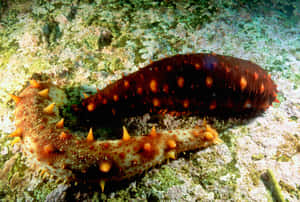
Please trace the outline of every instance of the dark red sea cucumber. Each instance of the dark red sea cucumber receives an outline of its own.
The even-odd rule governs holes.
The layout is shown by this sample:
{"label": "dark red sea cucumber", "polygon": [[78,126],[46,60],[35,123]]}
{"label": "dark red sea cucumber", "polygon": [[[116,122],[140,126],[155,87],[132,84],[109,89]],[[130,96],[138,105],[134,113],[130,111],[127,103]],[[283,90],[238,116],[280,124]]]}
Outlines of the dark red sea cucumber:
{"label": "dark red sea cucumber", "polygon": [[87,110],[90,117],[93,111],[100,120],[109,120],[114,117],[127,116],[148,112],[173,111],[184,113],[188,112],[193,113],[233,115],[245,113],[261,112],[268,108],[273,101],[277,101],[276,96],[276,86],[266,71],[256,64],[249,61],[228,56],[201,53],[193,54],[177,55],[165,58],[150,64],[136,72],[124,77],[101,90],[96,94],[85,99],[82,104]]}

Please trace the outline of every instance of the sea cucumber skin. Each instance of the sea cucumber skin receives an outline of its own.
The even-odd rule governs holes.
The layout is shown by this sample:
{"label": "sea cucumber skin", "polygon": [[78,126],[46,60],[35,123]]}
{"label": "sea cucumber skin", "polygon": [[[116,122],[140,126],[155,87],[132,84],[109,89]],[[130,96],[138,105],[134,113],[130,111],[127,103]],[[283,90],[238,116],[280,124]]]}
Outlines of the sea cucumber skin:
{"label": "sea cucumber skin", "polygon": [[[252,62],[232,57],[213,54],[189,54],[173,56],[154,62],[134,73],[124,77],[82,101],[83,108],[76,107],[81,116],[84,108],[83,118],[100,121],[112,121],[116,118],[150,112],[158,113],[168,111],[174,111],[182,113],[225,114],[231,115],[245,113],[264,111],[273,101],[277,101],[276,96],[276,85],[262,68]],[[23,145],[22,150],[28,157],[30,164],[36,167],[47,171],[60,179],[91,182],[118,181],[130,178],[170,158],[174,158],[180,152],[206,147],[220,142],[217,132],[208,126],[191,129],[181,129],[170,131],[155,132],[142,136],[101,141],[95,140],[90,134],[85,138],[73,134],[66,128],[57,126],[61,119],[59,111],[67,101],[65,92],[57,86],[47,82],[40,82],[34,81],[31,85],[24,89],[19,96],[11,96],[16,102],[16,112],[15,112],[17,132],[11,136],[20,136]]]}
{"label": "sea cucumber skin", "polygon": [[200,53],[196,54],[177,55],[159,60],[151,63],[138,71],[127,76],[109,85],[95,94],[85,99],[82,104],[88,112],[88,116],[101,120],[110,120],[116,117],[134,115],[149,112],[172,111],[197,114],[214,114],[232,115],[264,111],[276,98],[276,86],[266,71],[257,65],[249,61],[227,56]]}
{"label": "sea cucumber skin", "polygon": [[[166,159],[173,158],[179,153],[183,151],[192,150],[205,147],[219,142],[218,135],[213,129],[204,127],[192,129],[157,132],[143,136],[133,137],[129,139],[110,140],[100,141],[83,138],[85,135],[77,136],[73,134],[66,128],[61,128],[56,125],[60,120],[59,110],[67,101],[64,91],[51,83],[44,82],[40,82],[38,88],[30,86],[24,89],[19,96],[20,100],[16,105],[16,127],[22,131],[21,139],[22,143],[22,150],[27,157],[30,164],[38,169],[44,170],[61,180],[72,181],[99,182],[104,181],[118,181],[130,178],[141,173],[155,165],[163,163]],[[44,109],[52,103],[56,103],[53,113],[45,113]],[[38,94],[45,89],[49,89],[49,95],[45,97]],[[100,170],[102,165],[107,166]]]}

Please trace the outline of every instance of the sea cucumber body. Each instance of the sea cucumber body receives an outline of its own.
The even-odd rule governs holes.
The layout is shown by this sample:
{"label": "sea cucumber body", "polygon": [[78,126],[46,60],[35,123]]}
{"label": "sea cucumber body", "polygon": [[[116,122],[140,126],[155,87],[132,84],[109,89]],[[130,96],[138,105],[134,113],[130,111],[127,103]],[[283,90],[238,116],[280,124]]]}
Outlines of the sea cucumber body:
{"label": "sea cucumber body", "polygon": [[210,114],[214,114],[235,115],[240,113],[257,112],[265,110],[276,98],[276,86],[265,70],[252,62],[232,57],[213,54],[189,54],[185,55],[177,55],[154,62],[134,73],[124,77],[108,86],[94,95],[84,100],[82,104],[89,112],[89,117],[92,111],[98,119],[105,119],[109,120],[119,116],[128,116],[148,112],[170,111]]}
{"label": "sea cucumber body", "polygon": [[[28,158],[29,163],[37,169],[41,169],[62,180],[69,181],[102,182],[100,181],[118,181],[130,178],[141,173],[150,168],[165,161],[166,159],[173,158],[179,153],[183,151],[192,150],[209,146],[218,142],[218,136],[216,132],[209,127],[201,127],[193,129],[180,129],[171,131],[153,132],[144,136],[122,138],[118,140],[109,140],[101,141],[95,140],[87,133],[83,135],[74,135],[68,129],[57,124],[61,119],[59,112],[67,101],[64,91],[51,83],[44,83],[40,82],[37,87],[30,86],[24,89],[20,95],[20,101],[18,101],[15,113],[16,119],[16,127],[22,132],[21,136],[22,150]],[[56,103],[53,111],[45,110],[52,103]],[[40,92],[45,92],[45,88],[49,93],[46,97]]]}
{"label": "sea cucumber body", "polygon": [[[16,122],[17,130],[11,136],[19,136],[23,144],[22,148],[32,165],[47,171],[60,179],[83,181],[91,182],[116,181],[130,178],[170,158],[174,159],[177,154],[183,151],[198,149],[220,142],[216,131],[207,126],[197,128],[158,132],[152,131],[149,135],[134,137],[130,137],[125,134],[120,140],[94,140],[91,129],[86,138],[82,137],[86,135],[75,135],[63,126],[59,112],[67,101],[65,92],[53,84],[46,82],[31,81],[31,85],[24,89],[19,96],[10,95],[16,102]],[[149,112],[174,111],[182,113],[200,113],[227,114],[231,115],[249,112],[257,112],[265,110],[276,98],[276,86],[264,70],[252,62],[227,56],[212,54],[189,54],[187,55],[177,55],[154,62],[134,73],[124,77],[95,94],[83,100],[82,105],[85,112],[86,118],[112,121],[116,118]],[[82,113],[82,108],[78,107],[78,111]]]}

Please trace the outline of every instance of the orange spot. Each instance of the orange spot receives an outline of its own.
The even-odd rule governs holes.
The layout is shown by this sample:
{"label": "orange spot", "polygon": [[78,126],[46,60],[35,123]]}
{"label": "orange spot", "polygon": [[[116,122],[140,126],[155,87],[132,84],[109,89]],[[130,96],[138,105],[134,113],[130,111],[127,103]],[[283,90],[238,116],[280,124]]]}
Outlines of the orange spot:
{"label": "orange spot", "polygon": [[67,134],[68,133],[62,132],[61,133],[59,137],[61,140],[65,140],[69,138],[71,136]]}
{"label": "orange spot", "polygon": [[89,103],[87,107],[87,110],[90,111],[90,112],[95,110],[95,104],[93,103]]}
{"label": "orange spot", "polygon": [[183,88],[184,84],[184,78],[182,77],[178,77],[177,82],[178,87]]}
{"label": "orange spot", "polygon": [[214,135],[210,132],[206,131],[205,133],[204,131],[204,136],[206,140],[210,141],[214,139]]}
{"label": "orange spot", "polygon": [[189,106],[189,100],[187,99],[186,98],[183,102],[183,106],[184,108],[188,108]]}
{"label": "orange spot", "polygon": [[142,95],[143,91],[144,90],[140,87],[138,87],[137,90],[137,94]]}
{"label": "orange spot", "polygon": [[206,85],[209,89],[212,85],[213,83],[213,81],[212,77],[208,76],[206,78]]}
{"label": "orange spot", "polygon": [[200,136],[201,134],[202,133],[198,130],[193,130],[191,133],[196,137]]}
{"label": "orange spot", "polygon": [[43,147],[43,151],[48,154],[53,153],[55,150],[54,146],[52,144],[48,144]]}
{"label": "orange spot", "polygon": [[152,149],[152,147],[150,143],[145,143],[143,146],[143,150],[146,152],[150,152]]}
{"label": "orange spot", "polygon": [[216,101],[212,101],[209,107],[210,110],[214,110],[216,107]]}
{"label": "orange spot", "polygon": [[168,72],[172,71],[172,66],[168,65],[166,69],[167,69]]}
{"label": "orange spot", "polygon": [[257,72],[253,72],[255,73],[253,74],[254,80],[257,80],[258,79],[258,75]]}
{"label": "orange spot", "polygon": [[214,52],[211,53],[212,56],[215,56],[218,55]]}
{"label": "orange spot", "polygon": [[150,90],[154,93],[156,93],[158,90],[157,85],[157,81],[155,80],[151,80],[149,86],[150,86]]}
{"label": "orange spot", "polygon": [[104,161],[100,163],[99,168],[100,171],[106,173],[110,171],[112,166],[112,163],[108,161]]}
{"label": "orange spot", "polygon": [[129,81],[125,80],[124,82],[124,86],[125,88],[129,88],[130,84]]}
{"label": "orange spot", "polygon": [[163,88],[163,92],[168,93],[169,89],[168,85],[166,84],[164,84]]}
{"label": "orange spot", "polygon": [[176,141],[172,139],[169,139],[167,142],[168,149],[175,149],[176,147]]}
{"label": "orange spot", "polygon": [[227,65],[225,68],[226,73],[229,73],[231,70]]}
{"label": "orange spot", "polygon": [[279,103],[280,103],[280,102],[277,98],[273,101]]}
{"label": "orange spot", "polygon": [[196,63],[198,64],[195,64],[195,68],[196,70],[200,70],[201,68],[200,64]]}
{"label": "orange spot", "polygon": [[105,97],[104,99],[103,97],[102,104],[104,104],[104,105],[108,103],[108,101]]}
{"label": "orange spot", "polygon": [[114,117],[116,115],[116,111],[115,108],[112,108],[112,113]]}
{"label": "orange spot", "polygon": [[58,122],[56,124],[56,128],[63,128],[64,126],[64,118],[63,118]]}
{"label": "orange spot", "polygon": [[265,88],[264,89],[264,84],[261,84],[260,91],[261,95],[263,93]]}
{"label": "orange spot", "polygon": [[247,82],[246,78],[242,76],[240,80],[240,86],[242,91],[246,88],[247,84]]}
{"label": "orange spot", "polygon": [[113,94],[113,99],[116,103],[119,99],[119,96],[116,94],[114,96]]}
{"label": "orange spot", "polygon": [[275,91],[273,93],[273,97],[277,97],[277,95]]}
{"label": "orange spot", "polygon": [[159,107],[160,106],[160,102],[158,98],[153,98],[153,102],[152,100],[153,104],[154,107]]}

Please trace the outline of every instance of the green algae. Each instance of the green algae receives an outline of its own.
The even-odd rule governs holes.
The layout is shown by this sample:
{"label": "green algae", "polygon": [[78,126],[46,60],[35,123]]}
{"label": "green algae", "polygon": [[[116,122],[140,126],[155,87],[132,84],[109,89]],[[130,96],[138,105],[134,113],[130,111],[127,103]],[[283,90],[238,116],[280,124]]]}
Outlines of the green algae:
{"label": "green algae", "polygon": [[283,196],[281,192],[281,189],[276,179],[272,170],[269,169],[262,175],[262,179],[266,187],[267,187],[271,194],[274,201],[282,202],[285,201]]}
{"label": "green algae", "polygon": [[265,157],[264,154],[260,153],[262,154],[255,154],[251,156],[251,159],[256,161],[261,160]]}
{"label": "green algae", "polygon": [[150,173],[146,173],[145,175],[137,185],[133,188],[122,190],[118,192],[117,193],[114,199],[110,199],[109,201],[119,201],[128,200],[131,198],[144,199],[142,200],[160,201],[164,199],[164,198],[162,194],[170,188],[170,187],[183,184],[183,181],[182,181],[176,177],[176,171],[168,166],[164,165],[159,168],[159,170],[155,170],[155,171]]}

